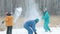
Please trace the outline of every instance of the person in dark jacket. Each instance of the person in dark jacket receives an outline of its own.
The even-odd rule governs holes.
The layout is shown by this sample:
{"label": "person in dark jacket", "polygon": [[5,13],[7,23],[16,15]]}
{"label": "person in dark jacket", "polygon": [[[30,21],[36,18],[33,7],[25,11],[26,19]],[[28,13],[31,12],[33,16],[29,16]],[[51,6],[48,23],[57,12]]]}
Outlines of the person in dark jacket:
{"label": "person in dark jacket", "polygon": [[39,21],[39,19],[34,19],[36,20],[31,20],[27,21],[24,25],[24,27],[28,32],[28,34],[33,34],[33,32],[36,34],[37,34],[35,26]]}
{"label": "person in dark jacket", "polygon": [[13,24],[13,15],[12,17],[10,13],[7,13],[5,19],[4,17],[4,21],[1,22],[4,23],[5,22],[7,29],[7,34],[12,34],[12,30]]}

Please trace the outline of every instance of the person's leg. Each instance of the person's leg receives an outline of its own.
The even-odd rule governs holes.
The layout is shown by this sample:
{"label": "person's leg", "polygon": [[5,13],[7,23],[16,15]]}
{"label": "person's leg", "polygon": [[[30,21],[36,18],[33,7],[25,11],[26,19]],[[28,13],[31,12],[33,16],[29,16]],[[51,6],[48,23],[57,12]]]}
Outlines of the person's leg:
{"label": "person's leg", "polygon": [[47,26],[47,22],[45,20],[44,25],[45,32],[48,32]]}
{"label": "person's leg", "polygon": [[33,33],[32,29],[28,26],[24,26],[25,29],[28,30],[28,34],[33,34]]}
{"label": "person's leg", "polygon": [[33,32],[30,28],[30,31],[28,28],[28,34],[33,34]]}
{"label": "person's leg", "polygon": [[48,25],[47,26],[48,31],[51,31]]}
{"label": "person's leg", "polygon": [[10,26],[10,30],[9,28],[10,31],[10,34],[12,34],[12,26]]}
{"label": "person's leg", "polygon": [[5,33],[9,34],[9,27],[7,25],[7,32]]}
{"label": "person's leg", "polygon": [[47,27],[48,26],[44,25],[45,32],[48,32]]}

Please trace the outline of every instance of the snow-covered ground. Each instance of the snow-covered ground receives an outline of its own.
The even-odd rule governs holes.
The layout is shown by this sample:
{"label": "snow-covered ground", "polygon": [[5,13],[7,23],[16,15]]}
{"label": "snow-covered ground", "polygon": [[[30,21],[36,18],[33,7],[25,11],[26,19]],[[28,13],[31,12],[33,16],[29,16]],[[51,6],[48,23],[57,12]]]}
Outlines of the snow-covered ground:
{"label": "snow-covered ground", "polygon": [[[60,34],[60,28],[58,27],[52,27],[51,30],[53,32],[45,32],[43,28],[41,27],[42,28],[37,28],[37,34]],[[26,32],[28,31],[23,28],[19,29],[13,29],[12,34],[29,34]],[[0,31],[0,34],[6,34],[6,31]]]}

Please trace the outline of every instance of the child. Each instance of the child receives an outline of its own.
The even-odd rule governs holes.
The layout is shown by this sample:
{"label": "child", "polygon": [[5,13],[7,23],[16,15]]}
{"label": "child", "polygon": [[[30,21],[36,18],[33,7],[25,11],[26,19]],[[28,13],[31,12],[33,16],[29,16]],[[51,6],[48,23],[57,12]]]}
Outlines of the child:
{"label": "child", "polygon": [[49,14],[46,8],[45,7],[43,15],[44,23],[44,28],[46,32],[51,31],[48,25],[49,25],[50,21],[49,23],[50,19],[48,18],[50,18]]}
{"label": "child", "polygon": [[25,23],[24,26],[25,29],[28,30],[28,34],[33,34],[33,32],[36,34],[37,34],[36,31],[35,26],[39,21],[39,19],[34,19],[36,20],[30,20]]}
{"label": "child", "polygon": [[12,34],[12,30],[13,24],[13,15],[12,17],[10,13],[8,13],[5,18],[3,22],[1,23],[5,22],[7,27],[7,34]]}

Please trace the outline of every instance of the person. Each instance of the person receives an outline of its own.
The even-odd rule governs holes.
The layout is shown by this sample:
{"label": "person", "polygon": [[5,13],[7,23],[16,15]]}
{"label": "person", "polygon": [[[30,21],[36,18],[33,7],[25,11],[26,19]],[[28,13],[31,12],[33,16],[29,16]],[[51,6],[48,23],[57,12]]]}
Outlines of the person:
{"label": "person", "polygon": [[36,20],[31,20],[27,21],[24,25],[24,27],[28,32],[28,34],[33,34],[33,32],[36,34],[37,34],[35,26],[39,21],[39,19],[34,19]]}
{"label": "person", "polygon": [[5,23],[7,27],[7,34],[12,34],[12,30],[13,24],[13,15],[12,17],[10,13],[7,13],[5,18],[3,19],[5,20],[1,22],[4,23],[5,21]]}
{"label": "person", "polygon": [[49,25],[50,21],[50,17],[48,12],[46,8],[45,8],[43,13],[44,25],[45,32],[46,32],[50,31],[51,33],[51,31],[48,25]]}

